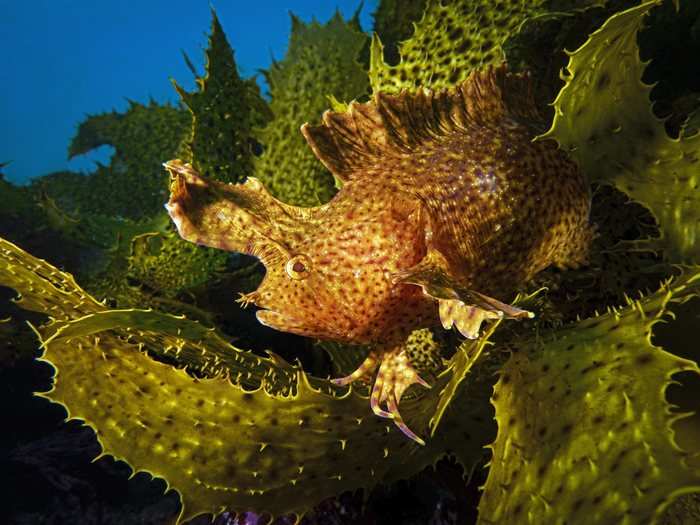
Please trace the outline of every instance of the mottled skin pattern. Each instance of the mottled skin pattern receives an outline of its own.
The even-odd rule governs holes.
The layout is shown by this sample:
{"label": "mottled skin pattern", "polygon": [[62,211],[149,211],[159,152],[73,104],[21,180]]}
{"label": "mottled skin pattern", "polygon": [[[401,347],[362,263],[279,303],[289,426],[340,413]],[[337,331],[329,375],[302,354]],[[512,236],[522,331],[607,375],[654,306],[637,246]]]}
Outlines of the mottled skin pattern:
{"label": "mottled skin pattern", "polygon": [[380,95],[367,104],[352,103],[346,113],[325,112],[322,126],[303,126],[302,131],[316,155],[343,185],[331,202],[311,209],[285,205],[269,195],[257,180],[250,178],[245,184],[229,185],[201,179],[192,167],[173,160],[165,165],[173,177],[168,209],[183,238],[209,246],[257,255],[268,270],[259,289],[241,299],[259,305],[258,320],[274,328],[321,339],[370,344],[375,348],[356,372],[336,382],[343,385],[377,372],[370,403],[376,415],[392,418],[402,431],[419,443],[423,441],[404,424],[397,408],[402,394],[413,383],[427,384],[416,374],[403,349],[412,330],[441,324],[448,329],[454,324],[465,337],[477,337],[483,320],[505,317],[518,318],[533,315],[503,302],[511,299],[515,289],[548,265],[575,266],[585,261],[592,230],[588,223],[590,198],[586,181],[578,169],[551,141],[531,141],[543,128],[532,100],[529,79],[498,68],[475,73],[459,87],[446,92]]}

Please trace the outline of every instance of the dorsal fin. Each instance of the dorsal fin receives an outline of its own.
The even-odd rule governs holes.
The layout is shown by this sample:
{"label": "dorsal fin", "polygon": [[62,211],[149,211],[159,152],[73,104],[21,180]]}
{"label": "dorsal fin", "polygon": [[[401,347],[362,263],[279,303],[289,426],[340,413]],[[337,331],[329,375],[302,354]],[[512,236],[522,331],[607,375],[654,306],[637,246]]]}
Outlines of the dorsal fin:
{"label": "dorsal fin", "polygon": [[304,123],[301,130],[318,159],[342,182],[353,180],[353,174],[395,152],[405,153],[428,140],[433,140],[459,129],[465,130],[476,127],[491,127],[503,124],[505,119],[514,119],[531,125],[536,132],[541,132],[541,117],[536,108],[529,74],[511,74],[503,65],[473,72],[460,86],[436,92],[421,89],[416,92],[403,91],[395,95],[377,93],[372,101],[365,103],[352,102],[345,112],[326,111],[323,115],[323,124],[315,126]]}

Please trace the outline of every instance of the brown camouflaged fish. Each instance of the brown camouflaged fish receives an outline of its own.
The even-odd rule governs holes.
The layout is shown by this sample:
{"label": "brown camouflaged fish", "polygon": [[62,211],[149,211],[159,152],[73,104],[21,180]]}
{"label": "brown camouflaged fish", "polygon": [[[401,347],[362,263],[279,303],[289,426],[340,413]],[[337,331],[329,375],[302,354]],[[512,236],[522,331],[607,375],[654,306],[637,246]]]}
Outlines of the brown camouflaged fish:
{"label": "brown camouflaged fish", "polygon": [[378,371],[371,393],[371,408],[377,415],[393,419],[401,430],[419,443],[424,442],[405,425],[397,409],[402,394],[413,382],[428,386],[411,365],[402,347],[413,330],[441,323],[446,330],[454,326],[467,338],[477,338],[482,320],[529,317],[533,314],[507,304],[516,289],[548,265],[575,266],[585,261],[592,232],[589,222],[590,198],[588,184],[577,166],[551,141],[532,141],[545,128],[533,101],[531,83],[527,75],[513,75],[502,67],[474,73],[462,85],[447,91],[375,95],[370,103],[351,103],[346,113],[325,112],[322,126],[303,125],[302,131],[311,148],[343,186],[329,203],[313,208],[292,207],[273,198],[255,178],[236,185],[203,180],[192,167],[177,160],[165,164],[172,176],[171,195],[167,208],[183,239],[203,245],[259,256],[267,273],[258,290],[243,297],[243,302],[257,304],[259,322],[279,330],[322,339],[373,345],[374,350],[353,374],[334,381],[341,386]]}

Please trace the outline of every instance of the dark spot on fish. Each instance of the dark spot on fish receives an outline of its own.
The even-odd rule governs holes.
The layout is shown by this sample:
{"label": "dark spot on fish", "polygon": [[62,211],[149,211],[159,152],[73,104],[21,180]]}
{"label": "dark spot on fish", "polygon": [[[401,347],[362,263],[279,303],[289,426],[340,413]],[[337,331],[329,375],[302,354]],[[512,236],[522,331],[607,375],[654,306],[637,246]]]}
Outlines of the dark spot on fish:
{"label": "dark spot on fish", "polygon": [[646,365],[650,363],[654,360],[653,356],[650,354],[642,354],[635,359],[636,363],[640,365]]}

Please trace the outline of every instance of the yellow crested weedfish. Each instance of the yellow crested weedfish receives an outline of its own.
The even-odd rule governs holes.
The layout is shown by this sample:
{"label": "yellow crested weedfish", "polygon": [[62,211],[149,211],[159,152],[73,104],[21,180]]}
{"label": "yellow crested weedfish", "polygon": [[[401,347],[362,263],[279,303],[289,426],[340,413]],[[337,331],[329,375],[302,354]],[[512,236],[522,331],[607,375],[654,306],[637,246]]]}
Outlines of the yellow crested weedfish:
{"label": "yellow crested weedfish", "polygon": [[586,178],[553,140],[532,142],[546,127],[534,105],[530,77],[498,67],[476,72],[454,90],[377,95],[368,103],[351,103],[346,112],[325,112],[322,126],[303,125],[302,132],[316,155],[343,186],[329,203],[310,208],[293,207],[274,199],[257,179],[249,178],[244,184],[227,184],[202,179],[191,166],[175,159],[165,164],[172,177],[168,210],[182,238],[203,245],[258,256],[267,269],[260,287],[240,300],[259,306],[258,321],[278,330],[323,339],[372,345],[374,349],[354,373],[334,381],[341,386],[376,373],[370,404],[376,415],[391,418],[408,437],[423,442],[403,421],[397,408],[402,394],[413,382],[428,386],[411,365],[403,348],[411,331],[440,324],[447,330],[454,325],[464,337],[477,338],[481,323],[486,319],[532,317],[531,313],[506,303],[517,287],[551,264],[569,268],[585,261],[593,231],[589,223],[590,195]]}

